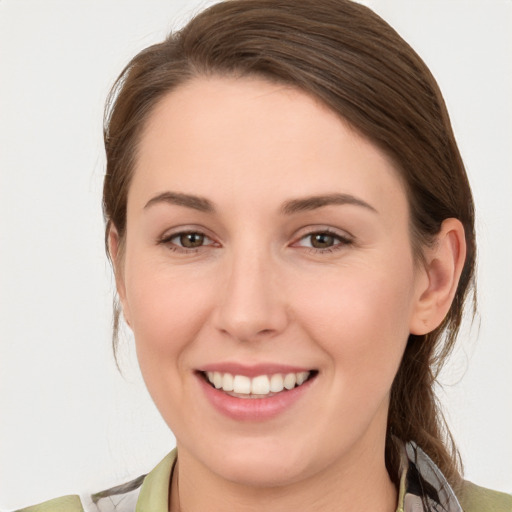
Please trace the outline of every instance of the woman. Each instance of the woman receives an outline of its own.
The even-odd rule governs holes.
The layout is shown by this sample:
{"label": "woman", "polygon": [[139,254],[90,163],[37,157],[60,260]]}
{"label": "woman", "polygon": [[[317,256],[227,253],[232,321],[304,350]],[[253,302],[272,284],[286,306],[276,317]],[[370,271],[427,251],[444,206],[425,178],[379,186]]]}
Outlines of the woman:
{"label": "woman", "polygon": [[[122,313],[134,333],[140,366],[150,394],[176,437],[178,447],[149,476],[82,500],[88,511],[119,500],[119,510],[172,510],[344,510],[511,510],[511,499],[462,481],[456,450],[445,429],[433,392],[435,376],[453,346],[473,280],[475,253],[473,204],[468,182],[439,89],[424,64],[394,31],[368,9],[348,1],[245,1],[224,2],[198,15],[180,33],[134,57],[119,79],[107,115],[105,133],[107,164],[104,192],[107,249],[113,262]],[[52,510],[81,510],[78,497],[67,497],[47,505]]]}

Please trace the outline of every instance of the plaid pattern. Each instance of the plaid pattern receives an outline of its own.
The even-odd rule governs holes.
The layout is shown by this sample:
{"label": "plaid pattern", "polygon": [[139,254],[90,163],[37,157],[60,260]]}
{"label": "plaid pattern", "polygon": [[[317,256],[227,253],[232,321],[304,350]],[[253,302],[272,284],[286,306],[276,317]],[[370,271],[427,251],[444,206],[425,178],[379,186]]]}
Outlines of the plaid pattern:
{"label": "plaid pattern", "polygon": [[[168,512],[168,493],[169,483],[176,460],[176,451],[174,450],[150,473],[137,478],[125,484],[91,495],[69,496],[24,509],[17,512],[149,512]],[[441,472],[430,458],[414,442],[402,446],[399,497],[396,512],[464,512],[452,489]],[[146,500],[151,495],[150,502]],[[155,496],[159,497],[153,502]]]}
{"label": "plaid pattern", "polygon": [[[415,443],[411,442],[402,447],[401,482],[397,512],[463,512],[461,507],[452,489],[441,472],[430,458]],[[95,508],[87,508],[85,512],[135,512],[135,508],[128,503],[122,504],[123,496],[131,495],[135,498],[134,483],[139,490],[143,479],[140,478],[129,483],[125,487],[127,494],[119,492],[123,486],[116,487],[104,492],[94,495]],[[167,512],[163,510],[158,512]]]}
{"label": "plaid pattern", "polygon": [[409,442],[403,448],[402,456],[401,483],[397,512],[464,512],[454,492],[439,469],[423,450],[413,442]]}

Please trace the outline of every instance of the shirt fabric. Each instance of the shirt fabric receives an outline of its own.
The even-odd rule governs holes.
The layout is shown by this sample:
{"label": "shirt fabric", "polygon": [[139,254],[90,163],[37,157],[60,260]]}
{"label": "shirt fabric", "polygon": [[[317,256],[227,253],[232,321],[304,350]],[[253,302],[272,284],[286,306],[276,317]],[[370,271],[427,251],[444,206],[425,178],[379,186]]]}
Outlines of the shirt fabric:
{"label": "shirt fabric", "polygon": [[[396,512],[512,512],[512,495],[489,490],[465,481],[457,497],[437,466],[415,443],[410,442],[403,446],[401,457],[400,484],[398,495],[398,504]],[[149,473],[127,483],[92,495],[75,495],[62,497],[34,506],[22,509],[17,512],[168,512],[170,479],[177,457],[177,453],[174,449]]]}

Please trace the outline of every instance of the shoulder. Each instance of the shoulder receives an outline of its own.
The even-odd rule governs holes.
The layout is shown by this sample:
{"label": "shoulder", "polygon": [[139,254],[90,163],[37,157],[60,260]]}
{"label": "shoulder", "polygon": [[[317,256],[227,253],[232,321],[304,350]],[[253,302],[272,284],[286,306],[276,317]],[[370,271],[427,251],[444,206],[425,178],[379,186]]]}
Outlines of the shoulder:
{"label": "shoulder", "polygon": [[134,512],[135,510],[141,487],[145,479],[146,475],[142,476],[124,484],[94,494],[76,495],[70,495],[57,498],[32,506],[15,511],[17,512],[125,512]]}
{"label": "shoulder", "polygon": [[177,456],[175,448],[148,474],[143,475],[131,481],[93,494],[79,495],[68,495],[25,508],[17,510],[16,512],[132,512],[139,510],[157,512],[166,512],[168,507],[169,489],[169,483]]}
{"label": "shoulder", "polygon": [[59,498],[53,499],[37,505],[21,509],[15,512],[83,512],[84,510],[79,496],[75,495],[70,495]]}
{"label": "shoulder", "polygon": [[145,475],[126,483],[94,494],[76,495],[70,495],[57,498],[32,506],[15,511],[16,512],[125,512],[134,512],[140,492],[141,485],[144,481]]}
{"label": "shoulder", "polygon": [[512,512],[512,495],[488,489],[474,484],[468,481],[464,481],[458,497],[464,512]]}

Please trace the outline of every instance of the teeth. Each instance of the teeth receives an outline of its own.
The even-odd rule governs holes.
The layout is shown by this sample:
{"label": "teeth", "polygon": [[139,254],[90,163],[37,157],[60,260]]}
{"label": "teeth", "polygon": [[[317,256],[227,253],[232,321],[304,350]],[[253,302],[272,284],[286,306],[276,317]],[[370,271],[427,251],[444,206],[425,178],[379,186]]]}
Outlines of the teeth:
{"label": "teeth", "polygon": [[275,374],[271,376],[270,381],[270,391],[273,392],[279,392],[283,391],[284,387],[283,375],[279,374]]}
{"label": "teeth", "polygon": [[262,375],[252,379],[251,388],[251,394],[255,394],[262,395],[268,394],[270,390],[270,383],[269,379],[266,375]]}
{"label": "teeth", "polygon": [[235,393],[246,394],[251,394],[251,380],[248,376],[236,375],[233,379],[233,390]]}
{"label": "teeth", "polygon": [[297,374],[297,385],[299,386],[305,382],[309,376],[309,372],[301,372]]}
{"label": "teeth", "polygon": [[223,381],[223,377],[221,373],[219,372],[214,372],[213,378],[213,382],[214,386],[218,389],[222,388]]}
{"label": "teeth", "polygon": [[207,380],[218,389],[222,389],[223,391],[246,395],[267,395],[270,393],[277,393],[281,392],[285,389],[290,390],[302,384],[308,379],[310,372],[307,371],[295,373],[266,375],[262,375],[252,378],[242,375],[233,375],[229,373],[216,372],[206,372]]}
{"label": "teeth", "polygon": [[284,387],[289,390],[294,388],[296,384],[297,378],[296,380],[296,376],[294,373],[290,373],[285,376],[284,381]]}
{"label": "teeth", "polygon": [[234,379],[232,375],[226,372],[223,376],[222,385],[222,389],[225,391],[233,391],[234,389]]}

